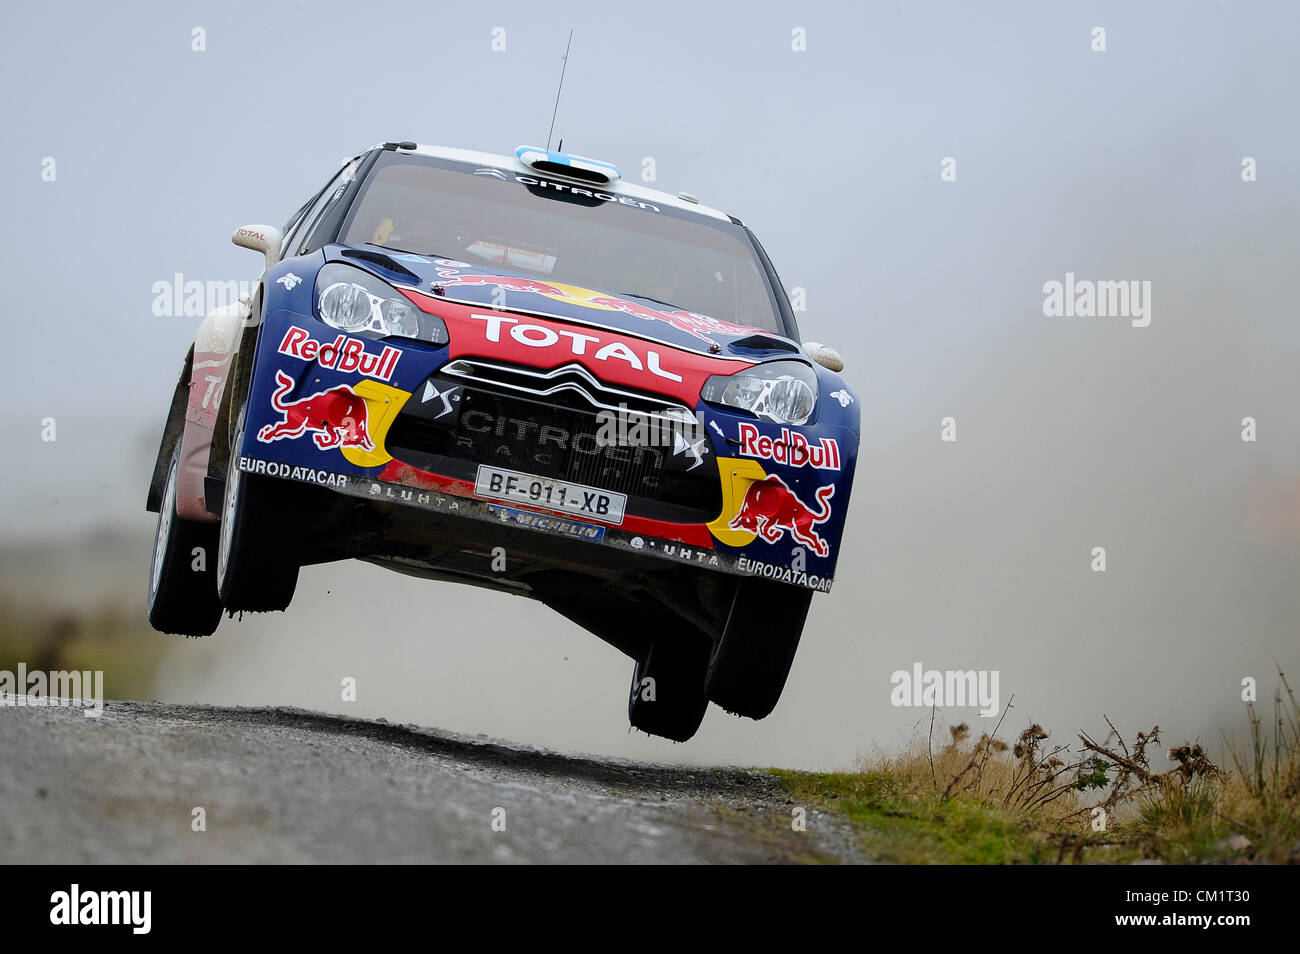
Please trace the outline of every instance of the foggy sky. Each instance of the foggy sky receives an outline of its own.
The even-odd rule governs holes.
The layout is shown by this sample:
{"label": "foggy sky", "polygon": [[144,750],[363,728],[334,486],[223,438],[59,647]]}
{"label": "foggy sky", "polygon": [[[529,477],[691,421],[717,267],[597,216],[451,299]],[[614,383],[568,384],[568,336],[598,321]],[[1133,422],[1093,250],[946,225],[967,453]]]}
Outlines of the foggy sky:
{"label": "foggy sky", "polygon": [[[295,4],[31,4],[8,13],[0,60],[6,140],[0,167],[9,226],[2,243],[8,339],[0,354],[3,393],[0,528],[8,539],[75,539],[104,522],[148,532],[143,487],[175,377],[198,320],[151,315],[155,281],[252,279],[259,264],[228,238],[244,222],[282,223],[350,154],[389,138],[512,153],[516,145],[545,143],[567,30],[576,29],[555,132],[569,150],[615,162],[632,179],[653,156],[659,189],[691,192],[753,226],[787,286],[807,289],[803,336],[838,347],[863,410],[861,458],[835,592],[818,596],[783,703],[761,724],[711,711],[698,738],[682,746],[627,733],[624,710],[631,663],[562,619],[526,601],[344,564],[305,570],[289,614],[229,623],[204,642],[176,641],[160,692],[201,701],[296,704],[336,710],[339,674],[360,678],[359,712],[569,749],[686,761],[843,766],[874,744],[896,745],[926,713],[889,706],[889,673],[912,667],[998,670],[1013,729],[1032,717],[1062,737],[1103,729],[1102,712],[1133,732],[1159,721],[1171,741],[1241,724],[1240,679],[1251,675],[1271,692],[1272,658],[1295,669],[1300,598],[1300,395],[1295,367],[1300,138],[1295,121],[1298,10],[1290,4],[893,4],[571,5]],[[1044,317],[1042,286],[1070,272],[1087,279],[1151,281],[1152,323]],[[956,418],[957,442],[939,441],[941,418]],[[1107,572],[1089,570],[1094,546],[1107,547]],[[1258,182],[1241,181],[1242,157],[1257,159]],[[1108,51],[1090,51],[1090,30],[1105,27]],[[1256,443],[1239,439],[1244,416],[1258,420]],[[957,181],[939,181],[942,158],[956,158]],[[57,419],[57,441],[40,441],[44,417]],[[42,158],[56,159],[57,181],[41,182]],[[493,27],[506,29],[506,52],[490,51]],[[791,51],[793,28],[806,29],[807,52]],[[206,52],[191,51],[192,28],[206,30]],[[972,709],[947,714],[985,728]]]}

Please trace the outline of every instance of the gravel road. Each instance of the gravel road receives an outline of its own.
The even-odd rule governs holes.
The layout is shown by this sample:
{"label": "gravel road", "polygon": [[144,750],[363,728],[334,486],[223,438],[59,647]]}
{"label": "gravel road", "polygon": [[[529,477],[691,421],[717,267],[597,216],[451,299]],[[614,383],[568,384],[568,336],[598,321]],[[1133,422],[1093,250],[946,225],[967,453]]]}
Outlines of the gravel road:
{"label": "gravel road", "polygon": [[[851,831],[835,816],[809,810],[805,832],[791,830],[792,803],[768,773],[736,769],[694,769],[570,755],[408,725],[358,720],[295,709],[236,708],[109,701],[98,719],[71,708],[0,705],[0,863],[788,863],[864,861]],[[202,808],[206,831],[192,830],[195,808]]]}

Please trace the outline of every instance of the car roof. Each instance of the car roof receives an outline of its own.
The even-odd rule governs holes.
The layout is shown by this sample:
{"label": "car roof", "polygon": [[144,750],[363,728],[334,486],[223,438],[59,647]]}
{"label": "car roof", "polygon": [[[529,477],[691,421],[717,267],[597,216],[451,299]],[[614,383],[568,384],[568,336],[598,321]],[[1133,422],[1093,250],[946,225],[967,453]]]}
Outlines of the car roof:
{"label": "car roof", "polygon": [[[516,157],[438,145],[417,144],[412,148],[399,147],[399,153],[419,155],[483,166],[499,168],[523,175],[536,176],[540,174]],[[718,209],[683,199],[678,196],[645,187],[620,178],[599,187],[600,191],[665,206],[690,213],[739,224],[739,220]],[[563,177],[547,175],[548,179]]]}

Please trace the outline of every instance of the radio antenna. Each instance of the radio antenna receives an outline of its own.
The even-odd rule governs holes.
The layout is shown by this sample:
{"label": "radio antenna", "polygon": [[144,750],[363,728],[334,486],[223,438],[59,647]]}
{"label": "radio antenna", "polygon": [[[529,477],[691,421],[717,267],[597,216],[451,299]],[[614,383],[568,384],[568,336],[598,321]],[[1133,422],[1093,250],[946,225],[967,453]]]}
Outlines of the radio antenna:
{"label": "radio antenna", "polygon": [[573,30],[571,29],[566,47],[566,51],[563,60],[562,70],[550,128],[548,135],[546,149],[549,151],[551,140],[553,134],[555,121],[563,85],[565,72],[567,69],[567,61],[572,40]]}

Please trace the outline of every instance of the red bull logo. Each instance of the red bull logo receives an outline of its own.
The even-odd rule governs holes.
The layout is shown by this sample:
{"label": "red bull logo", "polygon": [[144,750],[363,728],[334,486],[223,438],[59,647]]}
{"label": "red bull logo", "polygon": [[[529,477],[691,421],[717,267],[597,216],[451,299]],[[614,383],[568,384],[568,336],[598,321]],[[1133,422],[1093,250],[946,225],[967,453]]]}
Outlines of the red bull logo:
{"label": "red bull logo", "polygon": [[578,305],[619,311],[645,320],[667,323],[709,345],[716,343],[709,335],[722,334],[734,336],[753,334],[761,329],[733,324],[709,316],[682,310],[665,311],[629,300],[584,289],[517,276],[460,274],[454,266],[471,267],[449,260],[434,260],[440,263],[438,273],[444,285],[496,287],[513,292],[530,292],[551,297]]}
{"label": "red bull logo", "polygon": [[548,283],[524,277],[468,274],[457,276],[442,284],[453,285],[498,287],[507,291],[518,292],[529,292],[566,298],[570,297],[561,288]]}
{"label": "red bull logo", "polygon": [[825,522],[832,514],[829,502],[835,493],[835,485],[831,484],[817,489],[815,495],[819,509],[815,511],[803,503],[780,477],[769,476],[750,484],[737,513],[730,523],[730,529],[756,533],[769,543],[777,543],[787,531],[799,542],[809,547],[816,555],[824,557],[829,554],[830,546],[815,530],[815,526]]}
{"label": "red bull logo", "polygon": [[779,438],[761,435],[757,427],[748,423],[740,423],[739,428],[741,452],[749,456],[795,467],[811,466],[817,469],[839,470],[841,466],[840,451],[837,440],[830,438],[822,438],[815,444],[801,433],[783,427]]}
{"label": "red bull logo", "polygon": [[390,381],[402,353],[395,347],[386,345],[379,354],[366,352],[364,339],[339,334],[332,342],[322,342],[314,339],[306,329],[292,325],[287,330],[277,349],[279,353],[306,361],[315,360],[322,368],[371,376],[383,381]]}
{"label": "red bull logo", "polygon": [[754,333],[760,329],[736,325],[708,316],[680,310],[663,311],[620,298],[605,296],[598,296],[587,299],[588,303],[617,310],[642,319],[664,322],[708,344],[714,344],[711,334],[741,335]]}
{"label": "red bull logo", "polygon": [[317,448],[324,449],[353,447],[372,452],[374,447],[368,432],[368,409],[365,401],[349,387],[343,385],[294,400],[286,399],[294,384],[293,379],[282,371],[276,371],[277,387],[271,398],[272,407],[281,415],[281,421],[262,427],[258,433],[258,440],[267,444],[282,439],[295,439],[310,431]]}

